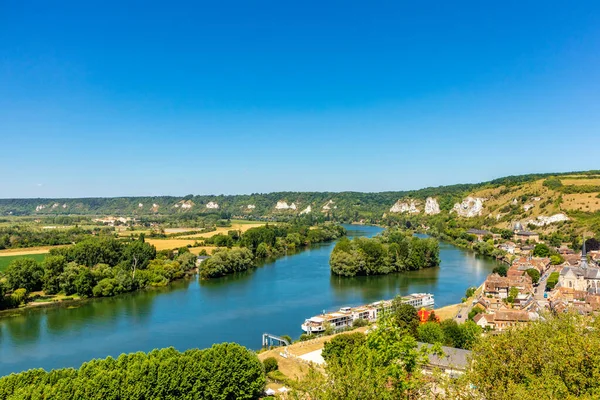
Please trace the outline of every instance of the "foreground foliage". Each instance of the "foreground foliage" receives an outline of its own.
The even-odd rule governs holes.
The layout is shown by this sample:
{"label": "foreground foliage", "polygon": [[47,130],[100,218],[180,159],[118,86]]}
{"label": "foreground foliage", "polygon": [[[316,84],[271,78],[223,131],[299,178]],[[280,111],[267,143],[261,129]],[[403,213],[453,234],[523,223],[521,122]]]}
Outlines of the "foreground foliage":
{"label": "foreground foliage", "polygon": [[32,370],[0,378],[0,399],[12,400],[63,399],[99,400],[109,399],[257,399],[262,393],[266,382],[263,366],[254,353],[235,343],[223,343],[204,350],[189,350],[181,353],[172,348],[155,350],[147,354],[143,353],[124,354],[116,359],[109,357],[102,360],[93,360],[84,364],[78,370],[70,368],[54,370],[49,372],[39,369]]}

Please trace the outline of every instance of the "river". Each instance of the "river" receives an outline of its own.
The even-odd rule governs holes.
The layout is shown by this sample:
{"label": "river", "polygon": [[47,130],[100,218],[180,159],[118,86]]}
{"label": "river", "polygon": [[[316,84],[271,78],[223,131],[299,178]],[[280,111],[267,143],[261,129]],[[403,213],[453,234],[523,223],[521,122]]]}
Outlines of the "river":
{"label": "river", "polygon": [[[253,349],[260,348],[262,333],[287,334],[295,338],[301,334],[300,325],[307,318],[324,310],[335,310],[342,306],[354,306],[416,292],[429,292],[435,294],[436,308],[459,302],[468,286],[478,286],[497,264],[494,260],[476,256],[446,243],[440,243],[441,267],[384,276],[345,278],[330,276],[328,261],[334,242],[315,246],[299,253],[282,258],[246,273],[203,282],[193,279],[173,283],[169,287],[136,292],[112,298],[90,300],[72,307],[57,307],[28,310],[20,316],[0,319],[0,376],[32,368],[45,368],[78,367],[81,363],[91,359],[172,346],[180,350],[208,347],[217,342],[234,341]],[[347,225],[349,236],[372,236],[381,231],[379,227]]]}

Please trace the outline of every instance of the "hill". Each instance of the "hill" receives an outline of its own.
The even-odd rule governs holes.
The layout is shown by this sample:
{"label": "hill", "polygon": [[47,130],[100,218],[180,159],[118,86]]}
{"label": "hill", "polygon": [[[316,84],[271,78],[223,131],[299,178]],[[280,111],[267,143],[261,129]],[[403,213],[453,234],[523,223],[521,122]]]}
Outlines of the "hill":
{"label": "hill", "polygon": [[469,221],[468,226],[508,228],[518,220],[525,226],[545,228],[564,223],[582,224],[595,231],[600,231],[600,171],[584,171],[563,173],[510,176],[476,184],[461,184],[406,191],[372,193],[352,192],[280,192],[245,195],[203,195],[143,197],[39,199],[0,199],[0,216],[114,215],[131,217],[154,216],[181,216],[187,218],[192,216],[215,215],[221,218],[265,219],[287,219],[299,216],[308,216],[350,222],[382,222],[388,219],[435,216],[455,216]]}

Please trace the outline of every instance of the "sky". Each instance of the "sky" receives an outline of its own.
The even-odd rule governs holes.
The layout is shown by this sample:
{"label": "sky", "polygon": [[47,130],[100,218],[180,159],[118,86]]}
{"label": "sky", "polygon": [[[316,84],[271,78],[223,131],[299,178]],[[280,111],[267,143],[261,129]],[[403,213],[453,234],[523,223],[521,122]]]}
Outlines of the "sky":
{"label": "sky", "polygon": [[282,191],[384,191],[483,181],[514,174],[600,169],[600,1],[425,1],[188,1],[46,1],[0,0],[0,198],[31,197],[71,197],[209,194],[237,194]]}

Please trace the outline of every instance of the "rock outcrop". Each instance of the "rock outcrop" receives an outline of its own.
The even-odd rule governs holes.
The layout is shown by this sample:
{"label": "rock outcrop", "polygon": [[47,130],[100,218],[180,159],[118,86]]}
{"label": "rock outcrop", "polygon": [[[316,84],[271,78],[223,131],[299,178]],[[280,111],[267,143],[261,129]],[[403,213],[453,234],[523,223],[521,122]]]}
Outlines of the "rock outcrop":
{"label": "rock outcrop", "polygon": [[299,213],[301,215],[308,214],[312,212],[312,208],[309,204],[306,208]]}
{"label": "rock outcrop", "polygon": [[333,208],[337,208],[337,206],[334,206],[334,202],[333,200],[329,200],[322,208],[323,211],[328,211],[332,209]]}
{"label": "rock outcrop", "polygon": [[138,208],[143,208],[143,204],[142,203],[138,203]]}
{"label": "rock outcrop", "polygon": [[250,209],[254,209],[257,207],[253,204],[249,204],[248,206],[247,204],[247,209],[252,210]]}
{"label": "rock outcrop", "polygon": [[389,212],[392,213],[408,213],[413,214],[420,213],[420,211],[417,207],[417,203],[414,201],[416,200],[404,201],[399,200],[390,208]]}
{"label": "rock outcrop", "polygon": [[535,205],[530,203],[528,204],[523,205],[523,210],[526,212],[533,208],[534,206]]}
{"label": "rock outcrop", "polygon": [[207,203],[205,207],[208,209],[219,209],[219,205],[215,202],[211,201],[208,203]]}
{"label": "rock outcrop", "polygon": [[275,209],[280,210],[296,210],[297,206],[293,202],[290,206],[286,201],[280,201],[282,200],[278,201],[275,207]]}
{"label": "rock outcrop", "polygon": [[463,217],[470,217],[481,216],[483,209],[483,205],[484,199],[480,198],[474,198],[469,196],[460,203],[455,204],[452,211]]}
{"label": "rock outcrop", "polygon": [[158,204],[154,203],[153,204],[151,208],[151,211],[156,212],[158,212],[158,210],[160,206]]}
{"label": "rock outcrop", "polygon": [[569,217],[563,213],[559,213],[548,217],[549,216],[539,216],[535,219],[531,219],[527,221],[527,223],[539,227],[554,223],[565,221],[569,220]]}
{"label": "rock outcrop", "polygon": [[436,199],[429,196],[426,200],[424,211],[426,215],[435,215],[440,213],[440,208],[438,203]]}
{"label": "rock outcrop", "polygon": [[46,208],[46,205],[40,205],[36,206],[36,212],[38,212]]}

